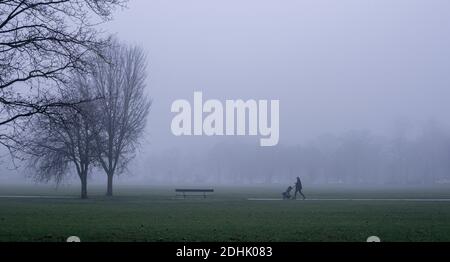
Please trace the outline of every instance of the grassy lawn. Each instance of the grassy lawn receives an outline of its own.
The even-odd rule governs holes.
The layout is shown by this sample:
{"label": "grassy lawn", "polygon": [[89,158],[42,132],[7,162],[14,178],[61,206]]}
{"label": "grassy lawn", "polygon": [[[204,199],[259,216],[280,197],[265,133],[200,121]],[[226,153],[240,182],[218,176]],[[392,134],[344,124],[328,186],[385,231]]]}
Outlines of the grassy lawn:
{"label": "grassy lawn", "polygon": [[[450,202],[360,201],[247,201],[250,197],[267,198],[278,197],[284,188],[217,188],[213,196],[207,199],[195,199],[183,200],[174,198],[173,187],[163,187],[123,186],[117,188],[115,198],[102,197],[103,188],[90,187],[91,198],[87,200],[73,199],[13,198],[0,198],[0,241],[64,241],[68,236],[77,235],[84,241],[356,241],[361,242],[371,235],[377,235],[384,241],[450,241]],[[428,189],[410,189],[404,190],[388,189],[381,191],[374,189],[360,190],[340,188],[316,188],[305,191],[307,197],[316,198],[450,198],[450,188]],[[76,187],[62,188],[57,191],[44,187],[14,187],[0,186],[0,195],[56,195],[77,197],[78,191]]]}

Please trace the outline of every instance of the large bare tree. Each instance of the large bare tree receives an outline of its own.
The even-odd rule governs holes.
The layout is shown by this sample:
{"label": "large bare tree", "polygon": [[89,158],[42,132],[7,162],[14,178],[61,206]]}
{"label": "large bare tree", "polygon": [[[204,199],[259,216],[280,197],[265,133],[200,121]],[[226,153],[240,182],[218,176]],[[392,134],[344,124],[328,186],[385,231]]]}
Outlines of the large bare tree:
{"label": "large bare tree", "polygon": [[103,98],[98,101],[97,123],[99,131],[96,136],[98,159],[101,166],[107,174],[107,196],[113,196],[113,179],[115,174],[119,174],[124,171],[128,163],[133,157],[140,138],[144,131],[146,123],[146,119],[150,109],[151,101],[145,93],[146,80],[147,74],[147,63],[146,56],[143,50],[136,46],[127,46],[114,41],[107,53],[108,64],[98,58],[93,75],[93,87],[94,85],[98,96]]}
{"label": "large bare tree", "polygon": [[61,91],[61,96],[82,100],[89,100],[90,102],[81,103],[74,107],[62,107],[55,111],[49,110],[47,114],[36,117],[33,121],[34,127],[30,130],[25,148],[25,152],[31,155],[29,159],[30,167],[33,169],[35,177],[40,181],[47,182],[54,180],[58,185],[71,171],[75,171],[80,179],[81,185],[81,198],[87,198],[87,181],[90,169],[96,161],[95,144],[94,136],[95,130],[92,124],[95,122],[91,118],[96,116],[91,112],[96,112],[96,105],[87,80],[82,76],[78,75],[76,79],[73,80],[72,84]]}
{"label": "large bare tree", "polygon": [[101,55],[101,51],[108,45],[108,40],[102,37],[97,25],[111,18],[111,12],[115,7],[123,5],[127,0],[0,0],[0,144],[8,146],[17,139],[14,134],[21,129],[29,122],[29,117],[38,114],[44,114],[53,108],[69,105],[73,105],[76,101],[57,100],[54,94],[61,85],[67,83],[69,76],[76,72],[84,72],[93,55]]}

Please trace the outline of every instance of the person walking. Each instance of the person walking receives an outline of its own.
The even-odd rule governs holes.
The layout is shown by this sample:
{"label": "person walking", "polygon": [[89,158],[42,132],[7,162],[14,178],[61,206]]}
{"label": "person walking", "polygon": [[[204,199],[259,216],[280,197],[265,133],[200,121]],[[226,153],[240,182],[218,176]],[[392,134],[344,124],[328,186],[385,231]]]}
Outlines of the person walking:
{"label": "person walking", "polygon": [[295,184],[295,188],[294,199],[298,198],[297,197],[297,193],[299,193],[303,198],[304,201],[306,197],[305,196],[302,192],[302,185],[301,181],[299,177],[297,177],[297,180]]}

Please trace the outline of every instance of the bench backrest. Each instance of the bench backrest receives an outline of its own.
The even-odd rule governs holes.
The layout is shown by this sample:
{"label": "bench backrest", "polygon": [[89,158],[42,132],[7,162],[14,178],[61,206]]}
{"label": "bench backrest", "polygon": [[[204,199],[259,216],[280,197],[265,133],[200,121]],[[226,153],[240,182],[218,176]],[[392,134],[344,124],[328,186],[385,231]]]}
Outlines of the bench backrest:
{"label": "bench backrest", "polygon": [[214,192],[214,189],[175,189],[176,192]]}

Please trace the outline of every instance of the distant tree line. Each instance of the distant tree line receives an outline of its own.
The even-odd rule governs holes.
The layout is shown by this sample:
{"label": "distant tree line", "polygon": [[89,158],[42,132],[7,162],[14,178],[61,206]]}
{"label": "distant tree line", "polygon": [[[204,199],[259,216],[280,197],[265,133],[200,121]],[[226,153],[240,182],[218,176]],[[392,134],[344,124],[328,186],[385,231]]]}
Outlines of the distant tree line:
{"label": "distant tree line", "polygon": [[160,154],[154,154],[148,158],[150,176],[154,182],[165,183],[196,183],[225,184],[229,183],[240,184],[258,184],[291,183],[296,176],[301,176],[306,184],[404,185],[417,185],[450,183],[450,136],[448,131],[437,123],[432,121],[413,135],[408,135],[406,131],[393,132],[392,136],[377,136],[365,131],[352,131],[339,135],[323,135],[312,141],[303,145],[291,146],[279,146],[272,148],[264,148],[256,147],[250,144],[233,144],[223,143],[217,145],[205,153],[193,154],[184,154],[174,149]]}

